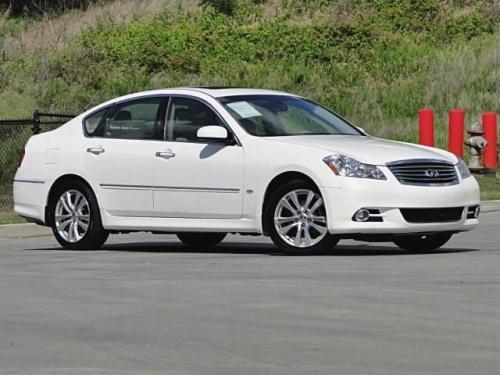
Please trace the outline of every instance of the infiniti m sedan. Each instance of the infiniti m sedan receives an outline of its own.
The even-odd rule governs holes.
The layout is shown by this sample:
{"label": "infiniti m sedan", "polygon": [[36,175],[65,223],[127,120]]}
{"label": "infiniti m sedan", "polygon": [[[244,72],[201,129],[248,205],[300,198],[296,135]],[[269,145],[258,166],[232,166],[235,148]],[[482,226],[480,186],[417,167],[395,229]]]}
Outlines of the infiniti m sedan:
{"label": "infiniti m sedan", "polygon": [[463,162],[449,152],[429,147],[380,139],[370,136],[330,110],[297,95],[267,90],[224,88],[177,88],[143,92],[117,98],[92,108],[55,130],[31,137],[26,146],[23,159],[14,179],[15,212],[29,220],[51,227],[58,242],[66,249],[96,249],[102,246],[110,234],[139,231],[176,234],[184,244],[202,249],[217,245],[229,233],[269,236],[278,248],[289,254],[301,255],[322,253],[333,249],[339,240],[390,241],[408,251],[431,251],[444,245],[453,234],[473,229],[478,223],[480,197],[478,185]]}

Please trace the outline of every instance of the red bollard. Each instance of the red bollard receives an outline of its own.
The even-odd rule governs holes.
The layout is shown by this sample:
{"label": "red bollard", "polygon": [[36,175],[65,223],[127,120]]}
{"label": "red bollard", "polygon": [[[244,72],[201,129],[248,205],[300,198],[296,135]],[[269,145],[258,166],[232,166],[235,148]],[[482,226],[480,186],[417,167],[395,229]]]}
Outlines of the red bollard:
{"label": "red bollard", "polygon": [[423,108],[418,112],[419,120],[419,143],[422,145],[434,147],[434,113],[432,109],[427,108]]}
{"label": "red bollard", "polygon": [[484,132],[484,136],[488,142],[488,144],[484,151],[483,158],[483,163],[485,168],[484,172],[488,175],[495,176],[497,167],[497,120],[495,112],[487,112],[483,114],[482,119],[482,123]]}
{"label": "red bollard", "polygon": [[463,110],[459,109],[455,109],[449,112],[449,127],[448,146],[448,150],[454,154],[458,157],[463,159],[464,130],[464,122],[465,114]]}

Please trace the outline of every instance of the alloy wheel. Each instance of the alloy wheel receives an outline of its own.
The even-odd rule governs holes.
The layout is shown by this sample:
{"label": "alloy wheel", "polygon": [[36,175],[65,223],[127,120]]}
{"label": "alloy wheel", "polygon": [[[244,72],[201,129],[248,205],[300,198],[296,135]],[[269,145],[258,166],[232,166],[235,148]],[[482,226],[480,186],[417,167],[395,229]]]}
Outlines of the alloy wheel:
{"label": "alloy wheel", "polygon": [[297,189],[289,192],[280,199],[276,207],[274,214],[274,224],[277,232],[281,239],[291,246],[301,248],[305,248],[313,246],[320,242],[328,233],[327,226],[326,214],[323,200],[319,194],[309,189]]}
{"label": "alloy wheel", "polygon": [[55,222],[56,228],[60,236],[66,241],[70,243],[75,243],[81,240],[87,232],[90,224],[90,206],[85,196],[80,192],[76,190],[68,190],[61,195],[57,202],[55,212]]}

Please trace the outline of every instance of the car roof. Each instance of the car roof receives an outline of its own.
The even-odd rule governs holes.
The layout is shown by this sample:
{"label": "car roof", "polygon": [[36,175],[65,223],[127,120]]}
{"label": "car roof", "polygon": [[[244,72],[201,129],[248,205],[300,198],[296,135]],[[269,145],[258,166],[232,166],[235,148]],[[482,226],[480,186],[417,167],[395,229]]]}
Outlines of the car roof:
{"label": "car roof", "polygon": [[212,86],[200,86],[196,87],[183,87],[179,89],[183,90],[201,92],[213,97],[217,98],[218,97],[235,96],[242,95],[283,95],[292,96],[292,94],[283,92],[265,89],[245,88],[232,87]]}
{"label": "car roof", "polygon": [[129,99],[146,95],[162,95],[181,94],[183,93],[196,95],[201,93],[215,98],[228,96],[249,95],[277,95],[296,96],[293,94],[272,90],[262,89],[244,88],[224,87],[214,86],[216,87],[199,86],[194,87],[185,87],[169,88],[138,92],[113,99],[110,101]]}

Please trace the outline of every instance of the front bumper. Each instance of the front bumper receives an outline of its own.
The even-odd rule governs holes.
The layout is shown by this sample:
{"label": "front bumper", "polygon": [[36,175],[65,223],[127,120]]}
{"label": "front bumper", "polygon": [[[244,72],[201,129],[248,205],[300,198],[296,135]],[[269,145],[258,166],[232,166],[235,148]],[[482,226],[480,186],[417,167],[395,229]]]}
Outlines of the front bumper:
{"label": "front bumper", "polygon": [[[478,206],[480,201],[479,186],[473,177],[461,180],[459,184],[450,186],[415,186],[403,185],[391,176],[386,181],[352,178],[343,178],[341,187],[336,188],[328,187],[322,188],[327,211],[329,233],[335,234],[391,234],[420,233],[444,231],[451,231],[455,232],[471,230],[479,224],[478,219],[467,219],[467,207]],[[406,221],[401,213],[400,208],[443,208],[446,207],[464,207],[464,213],[458,221],[444,222],[411,223]],[[378,209],[383,220],[382,222],[357,222],[353,220],[353,214],[361,208]]]}

